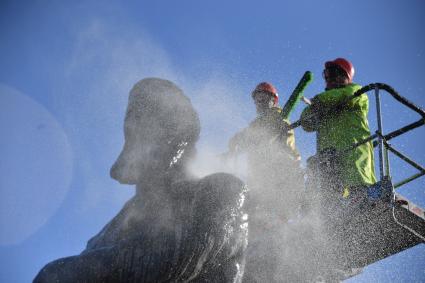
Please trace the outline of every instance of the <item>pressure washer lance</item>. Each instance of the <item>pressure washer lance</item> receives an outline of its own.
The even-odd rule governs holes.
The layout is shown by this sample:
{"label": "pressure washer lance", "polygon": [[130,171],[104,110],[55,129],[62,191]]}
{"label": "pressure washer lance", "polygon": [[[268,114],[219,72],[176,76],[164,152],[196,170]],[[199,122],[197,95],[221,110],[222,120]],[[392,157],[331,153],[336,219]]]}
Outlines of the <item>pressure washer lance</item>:
{"label": "pressure washer lance", "polygon": [[313,80],[313,76],[312,72],[308,71],[306,71],[300,80],[285,104],[282,109],[282,115],[283,119],[288,119],[290,115],[295,108],[299,102],[301,100],[303,100],[306,104],[308,100],[308,99],[303,96],[303,93],[306,88]]}
{"label": "pressure washer lance", "polygon": [[[303,96],[303,93],[306,88],[313,80],[313,76],[312,72],[308,71],[306,71],[300,80],[290,96],[282,109],[281,115],[284,120],[288,120],[290,115],[295,108],[301,99],[305,104],[311,105],[311,101]],[[279,140],[283,140],[285,136],[288,133],[284,130],[282,130],[280,136],[279,135]]]}

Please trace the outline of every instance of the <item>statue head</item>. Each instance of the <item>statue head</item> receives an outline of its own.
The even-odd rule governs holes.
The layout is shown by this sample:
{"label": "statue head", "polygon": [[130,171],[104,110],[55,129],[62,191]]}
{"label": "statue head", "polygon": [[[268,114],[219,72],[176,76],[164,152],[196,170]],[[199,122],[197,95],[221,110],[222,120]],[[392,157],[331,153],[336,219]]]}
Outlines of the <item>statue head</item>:
{"label": "statue head", "polygon": [[155,179],[163,179],[176,173],[184,173],[187,161],[195,151],[194,145],[199,136],[200,128],[199,118],[188,97],[183,94],[182,90],[170,81],[157,78],[147,78],[138,82],[131,90],[124,123],[124,132],[125,142],[122,151],[110,171],[111,177],[124,184],[138,184]]}

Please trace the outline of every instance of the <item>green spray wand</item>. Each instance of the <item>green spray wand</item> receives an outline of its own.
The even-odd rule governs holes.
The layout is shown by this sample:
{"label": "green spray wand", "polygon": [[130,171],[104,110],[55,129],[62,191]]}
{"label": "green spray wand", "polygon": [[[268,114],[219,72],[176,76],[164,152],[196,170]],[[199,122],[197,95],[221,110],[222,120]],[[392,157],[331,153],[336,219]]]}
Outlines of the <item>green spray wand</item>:
{"label": "green spray wand", "polygon": [[297,105],[301,99],[308,104],[308,100],[303,97],[303,93],[305,89],[308,85],[313,79],[313,75],[310,71],[306,71],[303,76],[300,80],[286,103],[283,108],[281,114],[284,119],[288,119],[290,115]]}

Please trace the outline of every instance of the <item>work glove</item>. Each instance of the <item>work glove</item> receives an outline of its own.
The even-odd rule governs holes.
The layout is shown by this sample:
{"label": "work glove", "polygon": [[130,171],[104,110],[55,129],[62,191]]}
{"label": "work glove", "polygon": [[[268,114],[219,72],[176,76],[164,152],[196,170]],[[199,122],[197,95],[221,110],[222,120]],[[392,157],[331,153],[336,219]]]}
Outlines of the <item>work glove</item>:
{"label": "work glove", "polygon": [[311,100],[311,104],[310,107],[311,111],[315,117],[316,120],[319,120],[321,118],[322,114],[323,107],[317,96]]}
{"label": "work glove", "polygon": [[316,97],[311,100],[310,110],[308,114],[309,115],[302,115],[301,125],[305,131],[316,131],[318,128],[321,122],[322,114],[322,107],[320,102],[318,98]]}
{"label": "work glove", "polygon": [[286,120],[281,120],[280,123],[280,128],[283,133],[287,134],[287,133],[290,129],[291,131],[290,126],[289,122],[285,121]]}

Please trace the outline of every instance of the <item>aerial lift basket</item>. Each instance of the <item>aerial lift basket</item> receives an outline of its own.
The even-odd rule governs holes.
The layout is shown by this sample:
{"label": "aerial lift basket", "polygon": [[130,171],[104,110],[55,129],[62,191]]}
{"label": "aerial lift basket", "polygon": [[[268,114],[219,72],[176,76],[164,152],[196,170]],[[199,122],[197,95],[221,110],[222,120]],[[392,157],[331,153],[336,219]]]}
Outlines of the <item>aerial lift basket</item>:
{"label": "aerial lift basket", "polygon": [[[397,189],[406,184],[425,175],[425,168],[405,155],[389,143],[390,140],[417,128],[424,126],[425,122],[425,111],[397,93],[391,86],[381,83],[375,83],[362,87],[338,107],[342,107],[346,102],[365,93],[374,92],[376,102],[377,126],[376,132],[367,138],[352,145],[348,148],[337,153],[337,155],[344,155],[359,146],[368,142],[373,142],[373,146],[378,148],[379,181],[368,188],[366,197],[370,205],[364,208],[360,216],[347,219],[341,219],[341,225],[344,229],[343,233],[347,243],[347,256],[352,258],[356,267],[363,267],[412,247],[421,243],[425,243],[425,214],[424,210],[396,192]],[[397,101],[419,115],[420,119],[416,121],[389,133],[384,134],[382,123],[381,106],[381,91],[390,95]],[[416,169],[417,173],[396,183],[393,183],[390,170],[389,156],[390,152]],[[295,128],[302,124],[300,120],[292,124],[290,128]]]}

